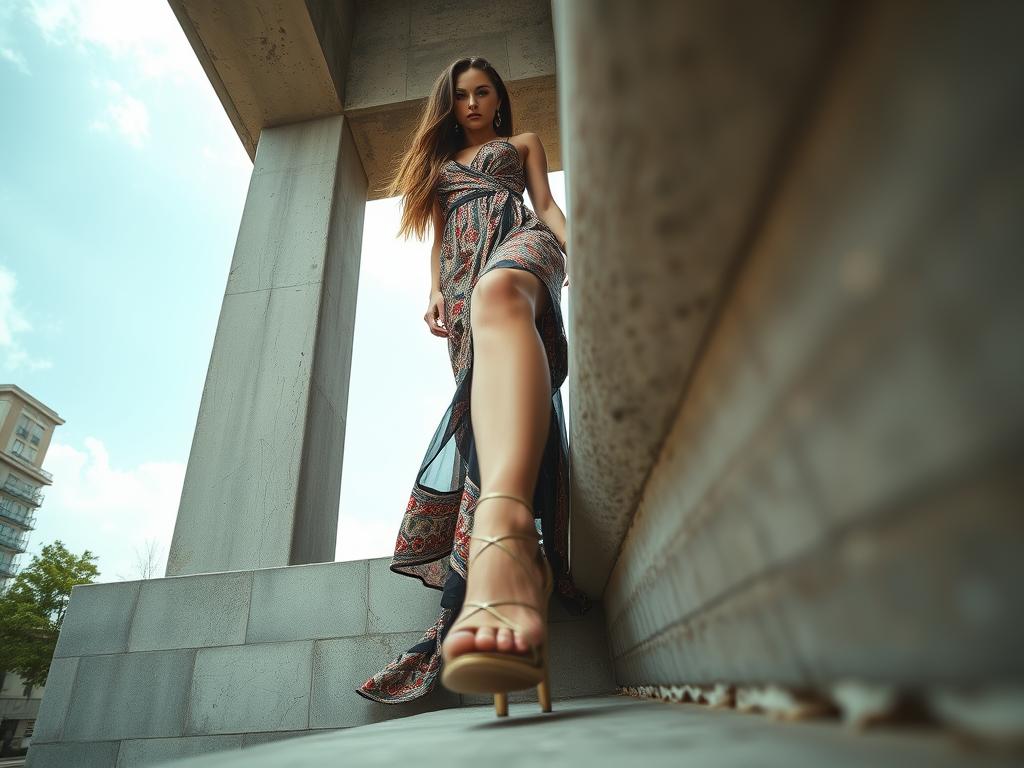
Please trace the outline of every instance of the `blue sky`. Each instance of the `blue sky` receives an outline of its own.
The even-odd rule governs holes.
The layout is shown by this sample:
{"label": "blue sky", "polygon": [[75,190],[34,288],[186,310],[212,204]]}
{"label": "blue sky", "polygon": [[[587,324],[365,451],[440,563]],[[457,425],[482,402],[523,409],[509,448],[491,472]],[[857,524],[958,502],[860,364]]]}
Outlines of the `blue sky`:
{"label": "blue sky", "polygon": [[[148,547],[154,547],[163,573],[217,322],[252,165],[165,0],[0,0],[0,93],[5,115],[0,127],[0,382],[16,384],[56,410],[67,422],[57,430],[43,466],[55,474],[21,565],[58,537],[74,551],[99,554],[100,581],[138,578],[137,560]],[[395,240],[399,211],[395,199],[368,203],[364,233],[336,559],[389,556],[420,459],[454,389],[444,341],[429,334],[422,320],[429,287],[429,242]],[[561,172],[549,175],[554,197],[565,211]],[[563,289],[563,314],[568,318],[568,289]]]}

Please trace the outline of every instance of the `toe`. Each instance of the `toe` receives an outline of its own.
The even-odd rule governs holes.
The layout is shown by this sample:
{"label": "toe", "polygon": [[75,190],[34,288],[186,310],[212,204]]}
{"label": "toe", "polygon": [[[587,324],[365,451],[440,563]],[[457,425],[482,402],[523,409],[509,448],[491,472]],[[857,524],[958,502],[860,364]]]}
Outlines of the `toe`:
{"label": "toe", "polygon": [[516,650],[522,653],[527,653],[531,649],[527,637],[521,632],[515,632],[515,646]]}
{"label": "toe", "polygon": [[496,644],[495,631],[494,627],[480,627],[477,632],[476,637],[476,648],[482,651],[494,651]]}
{"label": "toe", "polygon": [[446,637],[443,643],[443,654],[446,658],[451,659],[460,654],[471,651],[475,648],[475,630],[460,629],[451,631]]}
{"label": "toe", "polygon": [[497,649],[501,652],[510,652],[513,647],[513,639],[510,630],[506,628],[499,628],[497,632]]}

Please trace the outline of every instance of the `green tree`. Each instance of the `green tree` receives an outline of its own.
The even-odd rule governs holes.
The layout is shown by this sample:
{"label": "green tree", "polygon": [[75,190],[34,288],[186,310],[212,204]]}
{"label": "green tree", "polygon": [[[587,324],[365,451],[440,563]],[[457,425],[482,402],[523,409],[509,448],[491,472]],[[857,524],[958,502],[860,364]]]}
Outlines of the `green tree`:
{"label": "green tree", "polygon": [[74,585],[92,583],[99,571],[92,561],[99,559],[87,549],[80,557],[66,549],[59,539],[42,547],[41,553],[19,572],[14,581],[0,598],[0,670],[16,673],[28,684],[40,686],[45,684],[57,639]]}

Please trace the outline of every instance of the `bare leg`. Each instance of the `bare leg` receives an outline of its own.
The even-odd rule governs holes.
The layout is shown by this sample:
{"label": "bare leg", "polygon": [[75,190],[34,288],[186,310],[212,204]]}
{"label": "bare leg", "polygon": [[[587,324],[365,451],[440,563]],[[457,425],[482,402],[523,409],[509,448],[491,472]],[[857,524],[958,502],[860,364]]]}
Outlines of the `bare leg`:
{"label": "bare leg", "polygon": [[[551,404],[550,373],[544,347],[534,322],[551,303],[545,286],[536,276],[523,270],[498,268],[480,278],[474,287],[471,305],[474,363],[471,391],[471,416],[480,468],[482,494],[494,491],[514,494],[531,502],[550,423]],[[474,539],[469,543],[472,565],[467,580],[465,601],[518,600],[543,608],[543,572],[536,562],[537,541],[504,538],[501,543],[514,551],[534,573],[532,578],[497,546],[488,546],[477,558],[476,553],[484,543]],[[486,611],[477,611],[464,625],[479,625],[480,630],[451,631],[443,644],[445,659],[472,650],[525,653],[545,638],[544,622],[537,612],[522,606],[498,606],[498,610],[525,630],[514,633]],[[482,501],[474,514],[473,535],[499,535],[509,533],[534,533],[535,525],[529,510],[515,500],[501,498]],[[472,608],[463,610],[455,622],[470,612]]]}

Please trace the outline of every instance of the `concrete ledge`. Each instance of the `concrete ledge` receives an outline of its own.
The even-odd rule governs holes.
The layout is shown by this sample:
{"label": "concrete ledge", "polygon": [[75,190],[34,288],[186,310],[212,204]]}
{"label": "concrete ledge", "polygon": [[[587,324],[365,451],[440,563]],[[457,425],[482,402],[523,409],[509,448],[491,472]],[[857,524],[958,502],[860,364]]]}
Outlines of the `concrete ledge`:
{"label": "concrete ledge", "polygon": [[[390,558],[193,575],[75,588],[66,614],[67,639],[59,638],[59,647],[84,651],[81,655],[53,658],[28,765],[139,766],[174,757],[240,747],[321,730],[343,729],[473,704],[475,699],[454,694],[439,685],[428,695],[403,705],[387,705],[365,699],[354,692],[368,676],[416,643],[436,617],[442,593],[389,570]],[[549,629],[552,645],[552,685],[554,698],[609,692],[615,689],[601,603],[583,617],[569,616],[552,600]],[[114,616],[115,636],[104,646],[94,618]],[[535,690],[514,693],[513,701],[536,699]],[[372,628],[406,627],[405,631],[375,632]],[[102,648],[129,649],[98,654]]]}
{"label": "concrete ledge", "polygon": [[935,684],[1002,685],[1024,681],[1020,652],[1024,637],[1018,568],[1007,543],[1024,540],[1024,518],[1020,516],[1024,373],[1021,245],[1024,229],[1011,201],[1024,197],[1021,172],[1024,76],[1012,30],[1024,22],[1024,5],[994,2],[985,13],[967,13],[957,2],[862,3],[820,101],[709,337],[658,460],[652,468],[604,595],[619,685],[768,682],[814,687],[847,677],[920,688]]}

